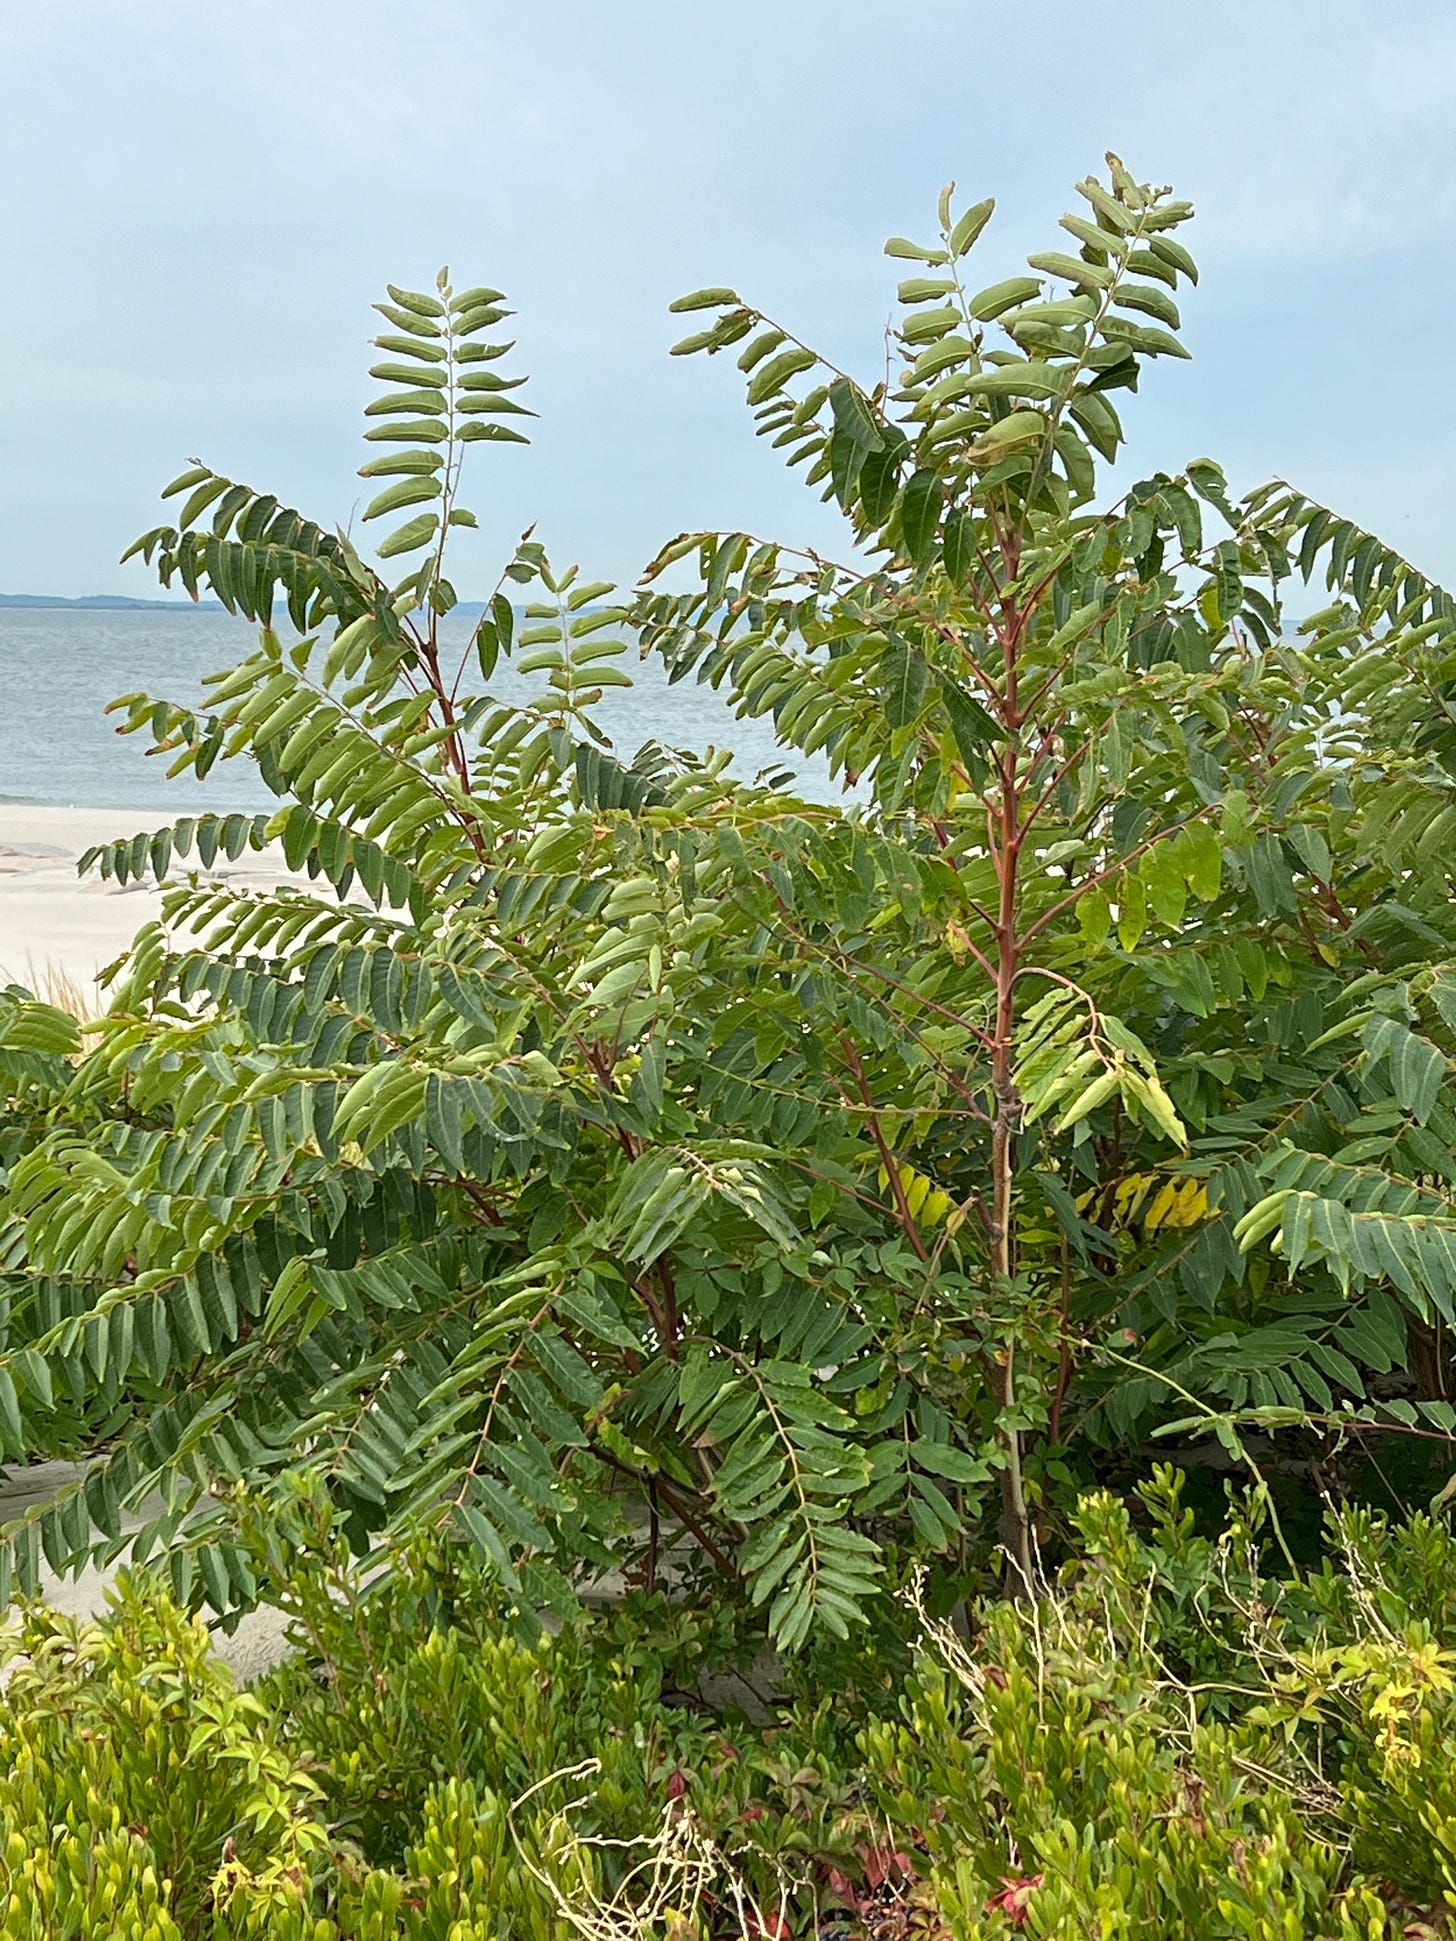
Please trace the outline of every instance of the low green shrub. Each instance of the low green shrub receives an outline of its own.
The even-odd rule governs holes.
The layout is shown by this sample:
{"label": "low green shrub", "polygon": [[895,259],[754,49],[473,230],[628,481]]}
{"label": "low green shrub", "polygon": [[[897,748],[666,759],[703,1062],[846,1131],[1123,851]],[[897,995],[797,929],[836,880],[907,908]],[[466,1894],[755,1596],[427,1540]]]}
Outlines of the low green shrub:
{"label": "low green shrub", "polygon": [[313,1884],[329,1843],[313,1780],[282,1746],[276,1716],[260,1698],[237,1689],[202,1626],[139,1583],[124,1583],[104,1624],[84,1625],[39,1609],[29,1610],[7,1640],[7,1681],[0,1709],[0,1840],[5,1870],[0,1886],[0,1933],[6,1937],[118,1937],[120,1941],[171,1941],[201,1932],[235,1941],[308,1941],[322,1933],[311,1912]]}
{"label": "low green shrub", "polygon": [[[1202,1692],[1174,1670],[1189,1613],[1153,1578],[1104,1573],[1094,1561],[1056,1598],[990,1612],[972,1650],[941,1629],[908,1684],[899,1719],[876,1722],[862,1736],[868,1774],[886,1822],[915,1830],[927,1863],[931,1899],[955,1941],[1004,1934],[1010,1925],[1035,1935],[1254,1937],[1377,1936],[1391,1931],[1375,1887],[1351,1866],[1343,1801],[1296,1742],[1276,1746],[1248,1709],[1234,1725],[1217,1721],[1218,1699],[1242,1694]],[[1083,1506],[1089,1527],[1128,1537],[1118,1513],[1104,1503]],[[1247,1657],[1225,1665],[1227,1678],[1259,1676]]]}
{"label": "low green shrub", "polygon": [[698,1672],[746,1663],[752,1637],[640,1592],[551,1636],[508,1629],[487,1586],[419,1553],[370,1586],[350,1578],[326,1530],[282,1585],[300,1652],[253,1692],[238,1691],[198,1624],[152,1587],[129,1581],[102,1623],[84,1627],[33,1609],[13,1633],[0,1715],[0,1831],[7,1867],[0,1935],[331,1941],[620,1941],[636,1935],[973,1941],[1011,1935],[1351,1941],[1448,1933],[1456,1892],[1456,1539],[1429,1517],[1392,1528],[1362,1512],[1332,1522],[1327,1560],[1312,1574],[1269,1573],[1258,1497],[1239,1503],[1217,1537],[1198,1533],[1173,1475],[1161,1473],[1130,1506],[1103,1494],[1081,1501],[1078,1558],[1028,1601],[986,1605],[955,1626],[905,1602],[896,1650],[877,1638],[812,1651],[780,1668],[762,1723],[696,1694]]}

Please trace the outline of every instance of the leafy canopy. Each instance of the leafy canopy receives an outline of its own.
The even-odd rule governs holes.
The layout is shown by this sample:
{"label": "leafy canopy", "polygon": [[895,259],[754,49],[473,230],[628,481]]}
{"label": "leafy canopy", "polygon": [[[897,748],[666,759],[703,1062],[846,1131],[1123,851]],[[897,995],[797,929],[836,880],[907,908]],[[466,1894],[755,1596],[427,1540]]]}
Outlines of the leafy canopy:
{"label": "leafy canopy", "polygon": [[[1001,1550],[1024,1572],[1069,1483],[1151,1433],[1220,1438],[1243,1461],[1250,1426],[1367,1434],[1405,1419],[1438,1438],[1453,1426],[1426,1343],[1456,1296],[1449,895],[1451,600],[1378,542],[1277,484],[1236,500],[1209,460],[1098,505],[1098,478],[1124,442],[1118,400],[1179,343],[1188,208],[1112,164],[1062,226],[1072,244],[977,292],[967,262],[992,210],[942,199],[937,242],[888,246],[912,264],[885,378],[862,386],[726,289],[683,299],[705,321],[680,351],[736,349],[760,428],[845,515],[842,563],[740,533],[683,536],[664,550],[629,613],[525,535],[479,619],[464,627],[446,570],[467,444],[521,437],[497,292],[389,292],[365,475],[386,480],[366,517],[401,517],[368,565],[353,542],[196,465],[171,487],[178,519],[137,542],[159,570],[260,623],[258,645],[191,711],[136,695],[117,705],[179,774],[250,754],[279,803],[271,815],[191,818],[96,853],[103,872],[167,879],[166,920],[140,935],[88,1050],[64,1017],[16,990],[0,1006],[5,1087],[0,1428],[8,1455],[90,1455],[84,1483],[10,1528],[0,1561],[23,1584],[100,1548],[166,1546],[179,1592],[227,1611],[258,1595],[237,1519],[266,1510],[283,1553],[298,1492],[324,1492],[361,1548],[432,1532],[473,1548],[529,1625],[611,1572],[741,1593],[786,1646],[857,1621],[876,1590],[924,1562],[949,1597]],[[861,790],[858,803],[818,804],[679,750],[614,750],[593,713],[621,666],[627,620],[674,680],[705,679]],[[215,858],[276,842],[304,881],[261,895],[212,878]],[[1287,638],[1279,594],[1292,573],[1325,576],[1331,603]],[[541,683],[524,707],[491,695],[504,662]]]}

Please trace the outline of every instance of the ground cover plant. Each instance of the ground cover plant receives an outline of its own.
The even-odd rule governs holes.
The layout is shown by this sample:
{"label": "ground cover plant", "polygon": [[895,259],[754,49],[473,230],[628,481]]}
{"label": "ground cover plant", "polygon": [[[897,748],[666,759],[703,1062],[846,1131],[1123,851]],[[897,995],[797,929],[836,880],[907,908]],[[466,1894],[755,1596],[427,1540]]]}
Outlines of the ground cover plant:
{"label": "ground cover plant", "polygon": [[[1153,1889],[1239,1933],[1381,1933],[1392,1883],[1427,1908],[1449,1890],[1433,1765],[1448,1649],[1416,1600],[1319,1643],[1325,1507],[1438,1497],[1453,1441],[1448,1334],[1456,1291],[1456,979],[1450,970],[1456,615],[1450,597],[1378,540],[1277,482],[1238,497],[1210,459],[1115,490],[1126,400],[1157,360],[1179,358],[1190,208],[1110,162],[1027,271],[977,287],[991,206],[942,198],[934,240],[888,245],[908,268],[884,376],[861,384],[726,288],[694,292],[682,355],[733,356],[760,429],[844,515],[841,561],[745,533],[683,535],[623,601],[523,537],[479,619],[463,625],[447,570],[470,444],[519,441],[526,415],[494,289],[389,290],[368,424],[375,552],[197,464],[167,489],[174,519],[137,542],[161,575],[258,623],[257,645],[193,709],[131,695],[120,719],[179,774],[251,754],[279,805],[272,814],[191,817],[94,854],[103,873],[170,886],[89,1029],[19,987],[0,994],[0,1433],[6,1458],[84,1457],[76,1485],[0,1533],[0,1591],[99,1553],[162,1554],[178,1601],[228,1617],[265,1596],[295,1611],[319,1667],[328,1615],[305,1595],[323,1551],[346,1604],[358,1570],[410,1575],[437,1653],[474,1625],[504,1691],[588,1595],[647,1599],[657,1627],[631,1660],[650,1690],[678,1643],[727,1662],[769,1639],[808,1693],[881,1685],[841,1722],[808,1704],[861,1808],[908,1825],[910,1794],[944,1793],[947,1817],[839,1872],[855,1921],[913,1874],[955,1934],[1056,1920],[1151,1933]],[[401,1728],[357,1715],[327,1727],[293,1688],[275,1729],[308,1733],[336,1791],[318,1824],[354,1827],[385,1934],[420,1911],[383,1879],[471,1869],[480,1921],[625,1921],[603,1852],[566,1841],[587,1901],[517,1878],[507,1802],[550,1773],[492,1767],[479,1749],[399,1813],[342,1778]],[[691,750],[613,748],[597,715],[635,636],[675,680],[706,680],[855,790],[829,802]],[[1114,1509],[1170,1450],[1198,1477],[1251,1483],[1287,1583],[1272,1617],[1250,1561],[1165,1534],[1150,1565]],[[1118,1548],[1128,1581],[1198,1579],[1175,1665],[1075,1587],[1041,1616],[1033,1596],[1062,1556],[1087,1554],[1084,1587]],[[634,1738],[629,1779],[595,1775],[592,1838],[657,1840],[660,1808],[600,1806],[661,1763]],[[308,883],[256,894],[214,879],[216,860],[276,842]],[[1232,1728],[1191,1665],[1212,1599],[1224,1613],[1211,1679],[1259,1689]],[[942,1625],[998,1587],[1030,1608],[977,1618],[990,1658],[959,1659]],[[1427,1858],[1375,1850],[1362,1785]],[[695,1723],[652,1716],[661,1744],[721,1765]],[[732,1919],[785,1922],[760,1871]],[[1156,1832],[1175,1802],[1209,1837],[1175,1849]],[[543,1726],[564,1767],[597,1757],[566,1725]],[[684,1892],[721,1864],[715,1859],[673,1848]],[[500,698],[504,667],[538,683],[529,703]],[[1393,1731],[1378,1773],[1356,1740]]]}
{"label": "ground cover plant", "polygon": [[1396,1530],[1360,1512],[1332,1524],[1327,1561],[1299,1578],[1268,1566],[1267,1520],[1256,1500],[1240,1504],[1215,1538],[1201,1537],[1166,1470],[1129,1507],[1102,1493],[1074,1510],[1081,1560],[1019,1605],[996,1598],[974,1608],[969,1631],[911,1618],[898,1655],[811,1646],[757,1725],[730,1706],[709,1711],[674,1684],[706,1644],[699,1620],[639,1598],[529,1643],[503,1625],[497,1586],[418,1552],[383,1593],[365,1597],[336,1574],[348,1541],[326,1525],[289,1578],[302,1654],[252,1693],[237,1693],[204,1633],[157,1584],[131,1583],[99,1627],[31,1612],[13,1642],[0,1713],[0,1822],[9,1873],[0,1933],[437,1941],[606,1935],[960,1937],[1100,1935],[1346,1939],[1438,1935],[1456,1898],[1456,1791],[1446,1750],[1456,1719],[1456,1556],[1448,1529],[1426,1518]]}

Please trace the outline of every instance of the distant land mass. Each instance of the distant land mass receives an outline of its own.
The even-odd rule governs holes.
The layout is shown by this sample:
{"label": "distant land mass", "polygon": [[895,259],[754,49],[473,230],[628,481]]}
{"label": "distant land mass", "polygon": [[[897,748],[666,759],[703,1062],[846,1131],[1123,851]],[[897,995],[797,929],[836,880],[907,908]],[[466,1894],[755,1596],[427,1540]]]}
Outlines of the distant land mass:
{"label": "distant land mass", "polygon": [[221,611],[220,603],[213,601],[195,603],[190,600],[148,600],[124,596],[94,595],[72,598],[26,594],[0,594],[0,608],[86,610],[186,611],[191,610]]}
{"label": "distant land mass", "polygon": [[[188,599],[154,600],[108,595],[92,595],[73,598],[40,595],[0,593],[0,609],[39,609],[168,612],[199,611],[216,613],[224,610],[220,602],[213,600],[194,602]],[[459,616],[474,618],[482,616],[487,609],[483,601],[461,601],[452,611]]]}

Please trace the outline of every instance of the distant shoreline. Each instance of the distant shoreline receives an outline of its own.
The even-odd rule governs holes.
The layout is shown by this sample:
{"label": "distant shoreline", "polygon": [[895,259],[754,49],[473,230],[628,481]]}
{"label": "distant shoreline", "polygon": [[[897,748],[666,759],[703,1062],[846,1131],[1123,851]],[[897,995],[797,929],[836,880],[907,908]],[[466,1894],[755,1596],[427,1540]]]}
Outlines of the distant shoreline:
{"label": "distant shoreline", "polygon": [[170,612],[222,611],[221,603],[214,601],[194,602],[190,600],[151,600],[119,596],[95,595],[74,598],[25,594],[0,594],[0,609],[10,610],[125,611]]}
{"label": "distant shoreline", "polygon": [[[0,611],[46,610],[169,613],[220,613],[226,610],[218,600],[152,600],[120,596],[96,595],[71,597],[0,593]],[[466,618],[478,618],[486,612],[486,604],[481,601],[460,601],[452,611],[455,615]]]}

